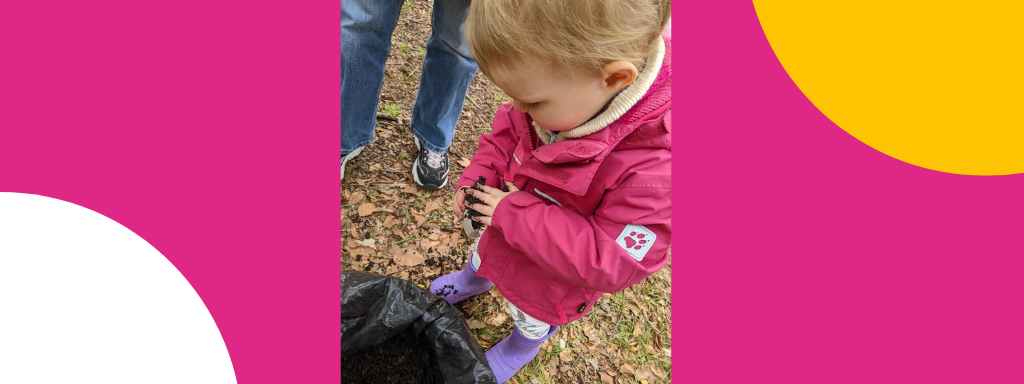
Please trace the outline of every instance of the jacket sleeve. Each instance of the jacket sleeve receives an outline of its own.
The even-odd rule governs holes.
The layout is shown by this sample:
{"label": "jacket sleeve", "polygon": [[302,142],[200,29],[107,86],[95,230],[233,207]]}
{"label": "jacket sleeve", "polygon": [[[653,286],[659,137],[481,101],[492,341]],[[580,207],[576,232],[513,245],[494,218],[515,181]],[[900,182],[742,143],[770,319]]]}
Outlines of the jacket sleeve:
{"label": "jacket sleeve", "polygon": [[456,190],[464,186],[472,185],[481,176],[486,177],[486,185],[500,189],[502,185],[501,176],[508,172],[512,155],[518,143],[518,139],[509,116],[508,110],[512,108],[512,104],[508,103],[502,106],[496,114],[492,122],[492,133],[488,135],[482,135],[479,140],[477,151],[474,155],[469,166],[464,169],[456,186]]}
{"label": "jacket sleeve", "polygon": [[526,192],[513,192],[500,202],[492,218],[492,226],[499,230],[510,245],[547,270],[573,284],[601,292],[615,292],[623,290],[657,271],[666,263],[671,237],[671,196],[669,174],[654,179],[634,174],[618,187],[605,193],[600,207],[590,216],[584,217],[569,209],[555,205],[548,205],[538,197]]}

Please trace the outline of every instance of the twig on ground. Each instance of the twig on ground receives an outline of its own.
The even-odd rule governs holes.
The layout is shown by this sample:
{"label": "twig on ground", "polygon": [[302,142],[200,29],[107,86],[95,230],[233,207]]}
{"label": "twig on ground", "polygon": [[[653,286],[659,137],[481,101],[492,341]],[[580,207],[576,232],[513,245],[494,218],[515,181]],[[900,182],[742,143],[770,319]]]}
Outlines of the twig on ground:
{"label": "twig on ground", "polygon": [[381,112],[377,112],[376,117],[377,120],[385,120],[397,123],[399,125],[406,125],[404,120],[396,116],[389,115]]}
{"label": "twig on ground", "polygon": [[482,110],[482,108],[470,97],[468,93],[467,92],[466,99],[467,99],[475,106],[477,110]]}

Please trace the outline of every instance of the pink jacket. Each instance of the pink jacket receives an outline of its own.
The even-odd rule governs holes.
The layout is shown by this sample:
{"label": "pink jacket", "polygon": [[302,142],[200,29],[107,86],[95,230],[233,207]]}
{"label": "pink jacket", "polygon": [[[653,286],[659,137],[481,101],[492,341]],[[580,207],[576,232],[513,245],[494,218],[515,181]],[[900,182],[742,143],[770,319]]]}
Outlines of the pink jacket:
{"label": "pink jacket", "polygon": [[511,179],[521,191],[510,194],[496,207],[491,226],[484,231],[479,244],[481,264],[477,274],[493,282],[504,297],[531,316],[552,325],[564,325],[586,315],[603,293],[621,291],[654,273],[666,263],[671,236],[670,221],[671,142],[670,138],[671,90],[670,39],[665,37],[665,57],[657,79],[642,99],[617,120],[594,134],[542,145],[529,117],[506,103],[497,113],[492,126],[492,134],[480,137],[479,148],[458,183],[458,187],[470,185],[482,174],[490,187],[500,188],[503,179]]}

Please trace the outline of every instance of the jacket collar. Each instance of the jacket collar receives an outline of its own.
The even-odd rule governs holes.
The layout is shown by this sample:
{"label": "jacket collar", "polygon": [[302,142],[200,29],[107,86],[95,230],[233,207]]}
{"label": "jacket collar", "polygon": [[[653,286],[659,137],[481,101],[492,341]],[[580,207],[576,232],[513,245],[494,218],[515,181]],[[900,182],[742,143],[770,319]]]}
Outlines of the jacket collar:
{"label": "jacket collar", "polygon": [[[538,133],[529,115],[509,107],[507,112],[512,124],[526,127],[519,143],[522,153],[526,154],[516,177],[528,177],[562,189],[578,196],[585,195],[603,160],[617,148],[671,148],[670,128],[663,118],[670,109],[671,91],[671,36],[663,33],[663,50],[659,49],[662,58],[659,71],[642,96],[626,107],[625,113],[618,113],[610,123],[595,132],[579,137],[547,144]],[[644,124],[656,120],[662,120],[661,124]],[[515,184],[523,185],[525,178]]]}

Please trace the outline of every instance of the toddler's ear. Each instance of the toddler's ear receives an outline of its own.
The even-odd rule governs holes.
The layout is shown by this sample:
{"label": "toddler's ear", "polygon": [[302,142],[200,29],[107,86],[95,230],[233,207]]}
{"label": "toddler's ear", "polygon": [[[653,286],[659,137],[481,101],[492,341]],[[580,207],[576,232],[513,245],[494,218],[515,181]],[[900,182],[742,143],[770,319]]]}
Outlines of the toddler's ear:
{"label": "toddler's ear", "polygon": [[637,68],[630,62],[621,60],[610,63],[602,70],[603,82],[602,87],[609,91],[618,91],[630,85],[636,78],[638,74]]}

